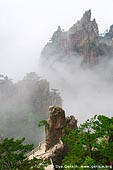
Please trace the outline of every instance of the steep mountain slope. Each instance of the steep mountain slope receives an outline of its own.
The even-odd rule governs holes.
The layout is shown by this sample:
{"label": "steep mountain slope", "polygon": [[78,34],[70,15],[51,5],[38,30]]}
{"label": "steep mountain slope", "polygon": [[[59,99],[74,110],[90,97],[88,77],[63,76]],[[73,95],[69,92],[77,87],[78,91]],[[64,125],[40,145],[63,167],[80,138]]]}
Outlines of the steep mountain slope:
{"label": "steep mountain slope", "polygon": [[[80,21],[76,21],[78,22],[72,26],[68,31],[65,31],[61,30],[61,28],[59,25],[57,30],[52,36],[52,37],[48,43],[47,43],[42,51],[41,56],[41,60],[46,61],[46,65],[48,62],[49,61],[51,63],[57,60],[62,61],[65,57],[69,59],[71,59],[69,57],[70,55],[74,57],[82,56],[83,60],[81,60],[85,63],[88,63],[93,64],[98,63],[98,58],[99,56],[110,55],[110,56],[113,55],[113,50],[111,41],[113,36],[111,35],[113,34],[112,25],[109,31],[105,36],[106,37],[99,36],[98,26],[95,19],[91,20],[91,10],[87,10],[83,15],[83,16]],[[111,43],[108,43],[108,39],[109,41]]]}

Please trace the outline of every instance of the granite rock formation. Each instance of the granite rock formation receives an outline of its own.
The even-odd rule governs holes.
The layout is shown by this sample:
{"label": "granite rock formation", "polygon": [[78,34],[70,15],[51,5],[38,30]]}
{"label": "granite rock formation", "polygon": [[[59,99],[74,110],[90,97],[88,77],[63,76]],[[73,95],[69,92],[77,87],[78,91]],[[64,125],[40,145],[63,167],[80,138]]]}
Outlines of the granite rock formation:
{"label": "granite rock formation", "polygon": [[47,124],[45,128],[46,138],[46,151],[48,150],[58,143],[59,143],[60,138],[64,135],[64,132],[63,127],[67,127],[71,129],[71,130],[75,130],[73,129],[77,128],[77,121],[74,116],[66,117],[65,116],[65,111],[61,108],[57,106],[52,106],[49,108],[49,112],[50,116],[47,122]]}
{"label": "granite rock formation", "polygon": [[79,21],[69,29],[68,33],[69,35],[69,43],[72,51],[73,50],[74,50],[84,55],[84,61],[89,63],[96,62],[97,57],[98,53],[98,27],[96,22],[95,19],[91,21],[91,12],[90,10],[85,12],[81,20]]}
{"label": "granite rock formation", "polygon": [[82,57],[82,63],[87,63],[92,65],[97,64],[101,56],[113,57],[113,25],[110,26],[109,31],[108,30],[103,34],[99,34],[98,27],[98,26],[95,19],[91,20],[91,10],[89,10],[84,13],[82,18],[78,21],[67,31],[62,30],[60,26],[59,25],[57,31],[53,34],[51,39],[50,40],[45,46],[42,51],[41,56],[41,61],[42,63],[46,62],[46,67],[48,62],[50,67],[54,62],[59,61],[65,61],[65,59],[71,60],[71,56],[74,58],[78,57]]}
{"label": "granite rock formation", "polygon": [[46,134],[45,138],[45,142],[43,143],[39,143],[39,146],[32,151],[28,155],[28,159],[33,159],[33,157],[40,158],[44,160],[49,160],[51,161],[51,165],[46,168],[47,169],[49,170],[51,168],[52,170],[55,169],[57,170],[61,164],[61,162],[64,156],[66,155],[67,151],[67,146],[62,142],[61,137],[66,133],[64,129],[64,127],[66,128],[70,128],[68,129],[73,130],[77,128],[77,121],[74,116],[70,116],[66,117],[65,114],[65,112],[61,107],[57,106],[50,106],[49,111],[49,118],[45,126],[45,134]]}
{"label": "granite rock formation", "polygon": [[71,52],[74,52],[76,56],[77,54],[82,55],[84,59],[83,58],[84,62],[89,63],[95,63],[97,62],[98,50],[98,27],[96,22],[95,19],[91,20],[91,10],[87,10],[89,11],[86,11],[80,21],[79,21],[75,24],[67,31],[62,31],[60,26],[58,26],[58,28],[56,32],[53,35],[49,43],[47,43],[43,50],[41,54],[41,58],[50,59],[52,59],[54,55],[55,55],[58,60],[59,56],[61,58],[63,54],[67,55]]}

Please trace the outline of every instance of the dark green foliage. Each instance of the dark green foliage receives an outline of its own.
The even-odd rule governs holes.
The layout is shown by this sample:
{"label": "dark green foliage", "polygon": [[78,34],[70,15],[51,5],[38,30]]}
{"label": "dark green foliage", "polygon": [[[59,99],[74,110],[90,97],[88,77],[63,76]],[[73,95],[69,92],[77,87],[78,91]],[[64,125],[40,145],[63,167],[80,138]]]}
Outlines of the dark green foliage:
{"label": "dark green foliage", "polygon": [[29,170],[31,169],[36,170],[34,169],[44,170],[44,166],[48,165],[47,164],[47,162],[42,161],[44,160],[33,158],[32,160],[28,160],[26,154],[27,156],[27,153],[31,151],[33,149],[33,145],[23,145],[23,143],[25,139],[26,138],[24,138],[20,140],[14,140],[13,138],[9,139],[8,138],[4,139],[2,143],[0,145],[0,170]]}
{"label": "dark green foliage", "polygon": [[66,157],[63,159],[62,164],[63,165],[75,165],[79,167],[84,166],[91,166],[98,165],[102,166],[102,165],[106,166],[107,165],[111,166],[113,161],[113,118],[109,118],[103,115],[98,115],[100,116],[95,115],[95,116],[81,125],[80,124],[79,128],[73,131],[71,131],[64,136],[63,141],[63,142],[67,144],[69,148],[69,151]]}
{"label": "dark green foliage", "polygon": [[48,120],[42,120],[38,123],[38,127],[44,126],[48,124],[47,121]]}

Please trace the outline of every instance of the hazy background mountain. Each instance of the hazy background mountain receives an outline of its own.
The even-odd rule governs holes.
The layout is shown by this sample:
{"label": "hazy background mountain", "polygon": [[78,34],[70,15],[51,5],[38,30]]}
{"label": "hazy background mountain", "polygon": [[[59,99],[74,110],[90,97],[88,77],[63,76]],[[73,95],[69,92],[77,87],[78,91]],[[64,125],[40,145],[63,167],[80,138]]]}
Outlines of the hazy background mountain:
{"label": "hazy background mountain", "polygon": [[50,105],[57,105],[61,106],[62,105],[62,101],[60,96],[58,92],[54,90],[50,90],[49,83],[46,79],[43,79],[38,76],[35,72],[29,72],[31,73],[27,73],[25,77],[21,80],[15,83],[13,83],[11,79],[10,79],[6,76],[0,75],[0,134],[3,138],[8,137],[12,138],[10,137],[20,138],[25,137],[27,143],[33,143],[37,146],[38,142],[44,138],[44,133],[43,128],[38,128],[39,121],[43,120],[48,118],[48,109]]}

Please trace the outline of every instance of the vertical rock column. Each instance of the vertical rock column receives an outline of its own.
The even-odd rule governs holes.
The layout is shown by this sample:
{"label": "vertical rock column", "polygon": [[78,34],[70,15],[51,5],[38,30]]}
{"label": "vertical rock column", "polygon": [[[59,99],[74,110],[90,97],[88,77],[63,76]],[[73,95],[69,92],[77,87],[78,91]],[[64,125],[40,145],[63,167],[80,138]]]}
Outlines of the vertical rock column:
{"label": "vertical rock column", "polygon": [[59,140],[59,139],[62,135],[62,127],[66,125],[65,111],[59,107],[53,106],[52,105],[49,109],[49,112],[50,116],[48,120],[48,122],[45,128],[46,138],[46,151],[51,148],[60,141]]}
{"label": "vertical rock column", "polygon": [[59,143],[59,138],[61,138],[64,134],[63,126],[64,127],[66,127],[72,130],[75,130],[73,129],[77,128],[77,121],[74,116],[66,117],[65,116],[65,111],[61,108],[57,106],[51,106],[49,109],[49,113],[50,115],[47,123],[45,127],[46,139],[46,151],[53,147],[55,145]]}

